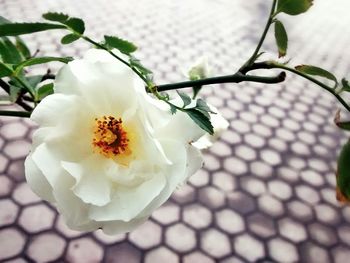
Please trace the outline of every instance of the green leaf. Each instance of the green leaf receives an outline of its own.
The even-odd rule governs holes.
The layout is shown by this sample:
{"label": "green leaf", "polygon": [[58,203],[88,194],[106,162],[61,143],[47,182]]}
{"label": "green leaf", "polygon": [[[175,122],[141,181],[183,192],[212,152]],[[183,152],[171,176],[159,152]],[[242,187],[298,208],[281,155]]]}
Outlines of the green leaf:
{"label": "green leaf", "polygon": [[338,83],[336,78],[333,74],[326,70],[315,66],[309,65],[300,65],[295,67],[295,69],[299,71],[309,75],[313,75],[323,77],[329,79],[333,81],[337,84]]}
{"label": "green leaf", "polygon": [[194,122],[201,128],[210,134],[213,135],[214,132],[213,127],[210,121],[210,118],[209,118],[200,111],[199,111],[195,109],[187,109],[185,111]]}
{"label": "green leaf", "polygon": [[119,50],[121,52],[125,54],[129,54],[135,52],[137,49],[137,47],[132,43],[126,40],[113,36],[104,36],[106,44],[111,48],[115,48]]}
{"label": "green leaf", "polygon": [[10,85],[10,94],[9,92],[11,102],[14,102],[12,103],[16,102],[19,96],[22,89],[22,88],[12,85]]}
{"label": "green leaf", "polygon": [[63,63],[67,63],[73,60],[73,58],[71,57],[36,57],[27,60],[16,66],[15,70],[15,74],[17,74],[25,67],[46,63],[54,61],[62,62]]}
{"label": "green leaf", "polygon": [[61,39],[61,43],[64,44],[69,44],[79,39],[80,37],[80,36],[73,33],[71,34],[66,35]]}
{"label": "green leaf", "polygon": [[73,18],[75,17],[71,18],[70,18],[66,21],[63,23],[72,29],[79,34],[83,34],[85,30],[85,25],[83,20],[79,18]]}
{"label": "green leaf", "polygon": [[348,81],[348,79],[347,81],[344,77],[341,82],[342,82],[342,87],[343,85],[342,90],[343,91],[350,92],[350,85]]}
{"label": "green leaf", "polygon": [[287,51],[288,45],[288,38],[287,33],[283,24],[278,20],[276,20],[274,30],[275,28],[275,37],[278,49],[279,55],[279,57],[281,57],[285,56]]}
{"label": "green leaf", "polygon": [[202,86],[194,86],[193,88],[192,86],[193,94],[192,98],[195,99],[199,93],[202,88]]}
{"label": "green leaf", "polygon": [[11,65],[10,65],[0,62],[0,78],[9,76],[13,74],[13,70],[11,69]]}
{"label": "green leaf", "polygon": [[8,24],[0,24],[0,37],[3,36],[16,36],[24,34],[29,34],[42,31],[57,29],[61,29],[65,28],[65,26],[56,24],[46,23],[12,23]]}
{"label": "green leaf", "polygon": [[0,17],[0,24],[6,24],[11,23],[11,21],[1,16]]}
{"label": "green leaf", "polygon": [[177,110],[176,106],[170,103],[169,103],[171,114],[175,114]]}
{"label": "green leaf", "polygon": [[53,12],[50,12],[43,14],[42,17],[47,20],[58,22],[64,23],[69,17],[68,15],[61,13]]}
{"label": "green leaf", "polygon": [[276,13],[282,12],[291,15],[298,15],[307,11],[313,4],[313,0],[278,0]]}
{"label": "green leaf", "polygon": [[18,50],[22,55],[25,59],[29,59],[31,57],[31,53],[29,49],[25,43],[20,37],[16,37],[15,40],[16,38],[16,46]]}
{"label": "green leaf", "polygon": [[341,150],[338,160],[337,179],[337,200],[345,202],[349,202],[350,196],[350,171],[349,167],[350,161],[350,139],[343,147]]}
{"label": "green leaf", "polygon": [[31,86],[35,88],[42,80],[43,79],[43,75],[33,75],[35,76],[30,76],[26,77],[27,80],[30,85]]}
{"label": "green leaf", "polygon": [[208,112],[213,113],[207,104],[203,99],[198,99],[196,103],[196,108],[201,110],[204,111]]}
{"label": "green leaf", "polygon": [[0,40],[0,54],[2,58],[2,61],[9,64],[17,64],[21,62],[22,61],[22,57],[16,46],[11,42],[9,38],[5,37],[2,37]]}
{"label": "green leaf", "polygon": [[50,83],[46,84],[38,88],[37,92],[37,96],[39,100],[43,99],[45,97],[54,93],[53,87],[54,87],[53,83]]}
{"label": "green leaf", "polygon": [[192,100],[191,99],[187,94],[179,91],[177,91],[178,94],[181,98],[184,104],[183,103],[183,108],[184,108],[190,104]]}
{"label": "green leaf", "polygon": [[130,56],[129,62],[131,66],[136,68],[137,69],[144,75],[152,74],[152,71],[147,68],[143,65],[143,63],[142,65],[140,60],[132,56]]}

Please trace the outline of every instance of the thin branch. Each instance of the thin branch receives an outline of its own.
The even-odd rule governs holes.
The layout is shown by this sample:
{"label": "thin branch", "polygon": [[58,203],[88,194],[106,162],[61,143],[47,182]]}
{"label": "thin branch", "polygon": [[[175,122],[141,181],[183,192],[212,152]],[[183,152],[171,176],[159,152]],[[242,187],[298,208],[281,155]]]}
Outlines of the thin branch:
{"label": "thin branch", "polygon": [[213,84],[228,83],[239,83],[244,81],[253,82],[266,83],[271,84],[283,82],[285,79],[286,73],[282,72],[276,76],[270,77],[259,76],[245,75],[239,72],[232,75],[222,76],[202,79],[191,81],[187,81],[175,83],[160,85],[156,86],[158,92],[170,90],[200,86]]}
{"label": "thin branch", "polygon": [[266,61],[264,62],[255,63],[247,67],[245,67],[242,73],[244,74],[250,71],[258,69],[271,69],[275,68],[276,69],[282,69],[291,72],[304,78],[310,81],[319,86],[333,95],[350,113],[350,107],[336,91],[334,88],[330,87],[314,78],[309,75],[308,75],[293,68],[288,67],[288,66],[272,62]]}
{"label": "thin branch", "polygon": [[0,110],[0,116],[18,117],[24,117],[29,118],[31,114],[31,112],[19,111],[12,111]]}

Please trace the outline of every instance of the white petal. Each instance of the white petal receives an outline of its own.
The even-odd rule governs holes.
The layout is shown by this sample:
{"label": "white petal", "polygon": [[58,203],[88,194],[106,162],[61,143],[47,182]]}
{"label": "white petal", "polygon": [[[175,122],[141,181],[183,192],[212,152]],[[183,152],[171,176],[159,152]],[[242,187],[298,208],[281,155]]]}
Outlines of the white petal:
{"label": "white petal", "polygon": [[145,218],[137,218],[133,219],[128,222],[120,221],[113,221],[101,222],[102,225],[102,229],[105,234],[111,235],[115,235],[132,231],[133,230],[138,226],[145,222],[147,219],[147,217],[143,217]]}
{"label": "white petal", "polygon": [[148,216],[157,208],[167,200],[176,188],[177,186],[182,184],[187,178],[186,168],[187,162],[187,152],[183,144],[177,141],[173,140],[162,140],[161,143],[165,153],[169,159],[172,163],[171,165],[167,165],[166,169],[163,172],[166,179],[166,185],[162,191],[138,216],[141,217]]}
{"label": "white petal", "polygon": [[171,116],[167,125],[155,131],[155,137],[161,139],[165,139],[169,138],[177,140],[183,144],[189,143],[198,139],[205,134],[205,131],[200,128],[187,114],[178,111],[176,114]]}
{"label": "white petal", "polygon": [[135,78],[135,73],[130,69],[113,60],[109,63],[98,61],[74,60],[63,67],[56,77],[55,86],[55,93],[73,94],[81,96],[92,109],[99,115],[112,115],[116,117],[121,117],[124,111],[128,109],[132,104],[136,103]]}
{"label": "white petal", "polygon": [[75,183],[73,178],[64,171],[60,175],[60,180],[55,186],[53,194],[57,202],[56,204],[59,211],[64,216],[66,224],[72,229],[83,231],[91,231],[97,229],[99,225],[95,222],[89,219],[88,214],[88,210],[90,205],[83,203],[79,198],[75,196],[71,189]]}
{"label": "white petal", "polygon": [[60,175],[61,174],[63,169],[62,168],[60,164],[60,159],[56,154],[56,153],[51,150],[46,143],[44,143],[40,145],[33,151],[32,156],[32,160],[33,160],[35,164],[40,170],[46,178],[53,189],[57,183],[61,180]]}
{"label": "white petal", "polygon": [[25,175],[27,183],[28,183],[33,191],[40,197],[45,200],[50,202],[54,202],[54,198],[52,194],[52,188],[45,177],[35,164],[32,159],[32,155],[30,154],[26,159],[24,164],[25,168]]}
{"label": "white petal", "polygon": [[65,118],[70,115],[69,112],[71,112],[77,102],[76,99],[78,98],[75,96],[67,96],[60,94],[53,94],[48,96],[42,100],[34,110],[30,118],[43,127],[48,126],[54,126]]}
{"label": "white petal", "polygon": [[71,175],[76,179],[76,183],[72,189],[76,196],[78,196],[83,202],[94,205],[99,206],[103,206],[110,202],[111,188],[111,184],[105,174],[103,169],[97,169],[104,165],[96,162],[101,161],[105,161],[100,158],[90,158],[79,163],[65,162],[61,162],[64,169]]}
{"label": "white petal", "polygon": [[166,183],[166,181],[163,175],[155,173],[150,179],[144,182],[137,187],[132,188],[128,187],[116,187],[114,195],[110,203],[103,207],[91,207],[90,212],[90,218],[97,221],[105,221],[116,220],[129,221],[136,217],[155,197],[157,197],[164,187]]}

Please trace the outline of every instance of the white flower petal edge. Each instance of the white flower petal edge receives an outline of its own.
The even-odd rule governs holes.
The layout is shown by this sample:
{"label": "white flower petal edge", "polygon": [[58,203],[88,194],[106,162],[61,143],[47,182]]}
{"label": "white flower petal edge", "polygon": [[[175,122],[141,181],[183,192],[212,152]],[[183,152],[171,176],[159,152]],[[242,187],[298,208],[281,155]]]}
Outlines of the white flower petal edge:
{"label": "white flower petal edge", "polygon": [[151,98],[145,91],[143,83],[130,69],[102,50],[89,50],[84,58],[70,62],[61,69],[55,81],[55,94],[48,96],[36,108],[32,114],[32,119],[40,125],[34,134],[31,152],[25,162],[25,170],[27,181],[35,193],[44,199],[55,204],[70,228],[83,231],[91,231],[101,228],[106,234],[114,234],[131,231],[146,220],[154,210],[166,201],[177,186],[182,184],[204,164],[199,149],[193,146],[192,142],[197,140],[205,134],[186,114],[179,112],[172,116],[168,107],[161,102]]}

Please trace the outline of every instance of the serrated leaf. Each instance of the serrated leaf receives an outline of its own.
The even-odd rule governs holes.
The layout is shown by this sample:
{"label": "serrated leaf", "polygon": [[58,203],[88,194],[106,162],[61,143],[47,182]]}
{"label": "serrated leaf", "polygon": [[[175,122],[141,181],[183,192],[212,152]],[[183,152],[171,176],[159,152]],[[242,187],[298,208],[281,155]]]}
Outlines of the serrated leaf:
{"label": "serrated leaf", "polygon": [[285,56],[287,51],[288,45],[288,38],[287,33],[283,24],[278,20],[276,20],[275,23],[274,27],[275,31],[275,38],[278,49],[279,55],[279,57],[281,57]]}
{"label": "serrated leaf", "polygon": [[16,36],[25,34],[29,34],[48,30],[61,29],[65,28],[65,26],[56,24],[46,23],[10,23],[8,24],[0,24],[0,37],[5,36]]}
{"label": "serrated leaf", "polygon": [[142,65],[140,60],[132,56],[130,56],[130,60],[129,61],[131,66],[134,67],[140,71],[143,75],[152,74],[152,71],[147,68],[143,65],[143,63]]}
{"label": "serrated leaf", "polygon": [[178,95],[179,95],[183,102],[183,108],[184,108],[190,104],[192,100],[191,99],[187,94],[179,91],[177,91]]}
{"label": "serrated leaf", "polygon": [[342,148],[338,159],[337,180],[337,198],[339,201],[349,203],[350,197],[350,170],[348,166],[349,166],[350,160],[350,141],[348,141]]}
{"label": "serrated leaf", "polygon": [[197,108],[204,111],[209,112],[213,113],[212,112],[210,108],[206,102],[202,99],[197,99],[196,105],[196,109]]}
{"label": "serrated leaf", "polygon": [[25,59],[29,59],[31,57],[31,53],[29,49],[25,43],[20,37],[15,37],[16,41],[15,43],[18,50],[22,55]]}
{"label": "serrated leaf", "polygon": [[37,92],[37,96],[39,100],[43,99],[45,97],[54,93],[53,87],[54,87],[53,83],[50,83],[46,84],[38,88]]}
{"label": "serrated leaf", "polygon": [[309,75],[313,75],[323,77],[329,79],[333,81],[337,84],[337,80],[335,76],[333,74],[326,70],[319,67],[314,66],[310,65],[300,65],[295,67],[295,69],[299,71]]}
{"label": "serrated leaf", "polygon": [[66,35],[61,39],[61,43],[64,44],[69,44],[79,39],[80,37],[80,36],[73,33],[71,34]]}
{"label": "serrated leaf", "polygon": [[212,135],[213,135],[214,132],[213,127],[210,121],[210,119],[201,112],[195,109],[188,109],[184,112],[187,113],[192,120],[202,129]]}
{"label": "serrated leaf", "polygon": [[278,0],[276,13],[282,12],[291,15],[298,15],[307,11],[313,4],[313,0]]}
{"label": "serrated leaf", "polygon": [[112,36],[106,36],[106,35],[104,36],[105,42],[110,48],[115,48],[119,50],[121,52],[125,54],[130,54],[136,51],[137,50],[137,46],[130,42],[126,40],[122,39],[118,37]]}
{"label": "serrated leaf", "polygon": [[10,65],[0,62],[0,78],[9,76],[13,74],[13,70],[11,69],[11,65]]}
{"label": "serrated leaf", "polygon": [[13,64],[17,64],[21,62],[22,61],[22,57],[20,53],[16,47],[11,41],[10,39],[6,37],[2,37],[1,39],[0,37],[0,53],[2,60],[4,63]]}
{"label": "serrated leaf", "polygon": [[76,32],[80,34],[83,34],[85,30],[85,25],[83,20],[82,19],[73,17],[74,18],[70,18],[66,21],[63,23],[72,29]]}
{"label": "serrated leaf", "polygon": [[58,22],[61,22],[62,23],[66,21],[69,17],[68,15],[61,13],[53,12],[50,12],[43,14],[42,17],[47,20]]}
{"label": "serrated leaf", "polygon": [[16,66],[15,70],[15,74],[17,74],[25,67],[51,62],[56,61],[64,63],[67,63],[73,60],[73,58],[71,57],[34,57],[36,58],[32,58],[25,61]]}

